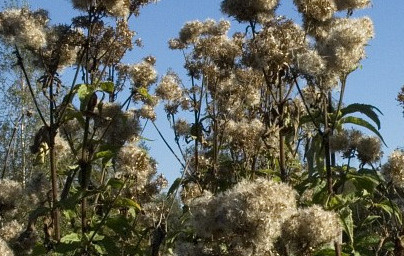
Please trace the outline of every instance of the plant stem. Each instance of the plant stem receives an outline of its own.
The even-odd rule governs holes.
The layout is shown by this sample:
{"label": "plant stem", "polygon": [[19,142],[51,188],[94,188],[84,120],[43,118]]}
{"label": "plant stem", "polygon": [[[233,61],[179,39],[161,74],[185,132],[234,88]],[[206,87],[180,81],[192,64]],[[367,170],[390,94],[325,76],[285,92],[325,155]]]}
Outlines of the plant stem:
{"label": "plant stem", "polygon": [[24,77],[27,83],[31,96],[32,99],[39,115],[44,125],[44,126],[49,127],[40,109],[34,93],[28,75],[24,66],[23,61],[17,46],[15,46],[15,53],[18,61],[17,62],[17,63],[20,67],[24,75]]}
{"label": "plant stem", "polygon": [[325,97],[323,101],[323,106],[324,106],[323,110],[324,114],[324,128],[323,141],[325,158],[326,168],[326,176],[328,192],[331,196],[333,193],[333,185],[332,172],[331,165],[330,144],[330,130],[328,122],[328,118],[327,97]]}
{"label": "plant stem", "polygon": [[55,147],[54,149],[55,143],[55,138],[57,126],[55,126],[54,121],[54,106],[53,83],[53,75],[49,85],[49,95],[50,99],[49,102],[50,114],[49,112],[50,120],[50,124],[49,133],[50,143],[49,147],[50,151],[50,168],[52,184],[52,191],[53,213],[54,234],[54,238],[56,241],[60,241],[60,217],[59,210],[57,206],[58,198],[58,190],[57,177],[56,166]]}

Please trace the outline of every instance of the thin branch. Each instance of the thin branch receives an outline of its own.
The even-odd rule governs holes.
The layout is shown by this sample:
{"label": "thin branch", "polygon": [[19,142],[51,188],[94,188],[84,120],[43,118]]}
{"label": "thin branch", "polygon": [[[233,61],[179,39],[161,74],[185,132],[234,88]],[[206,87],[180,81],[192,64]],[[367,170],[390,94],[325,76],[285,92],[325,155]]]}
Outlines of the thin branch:
{"label": "thin branch", "polygon": [[159,134],[163,141],[169,149],[171,152],[175,157],[184,169],[185,169],[185,165],[182,163],[180,159],[169,144],[168,143],[156,125],[154,121],[152,121],[152,123],[155,128]]}
{"label": "thin branch", "polygon": [[7,151],[5,155],[4,163],[2,172],[1,177],[1,179],[4,179],[6,170],[7,168],[7,164],[8,160],[11,150],[11,145],[14,139],[15,135],[17,131],[17,126],[18,124],[21,120],[24,113],[23,113],[21,117],[17,119],[19,120],[15,122],[12,134],[10,140],[8,144]]}
{"label": "thin branch", "polygon": [[31,96],[32,99],[39,115],[44,125],[44,126],[48,127],[48,125],[40,109],[34,92],[27,73],[23,63],[23,61],[17,46],[15,46],[15,53],[18,61],[17,62],[17,63],[20,67],[24,75],[24,77],[27,83]]}

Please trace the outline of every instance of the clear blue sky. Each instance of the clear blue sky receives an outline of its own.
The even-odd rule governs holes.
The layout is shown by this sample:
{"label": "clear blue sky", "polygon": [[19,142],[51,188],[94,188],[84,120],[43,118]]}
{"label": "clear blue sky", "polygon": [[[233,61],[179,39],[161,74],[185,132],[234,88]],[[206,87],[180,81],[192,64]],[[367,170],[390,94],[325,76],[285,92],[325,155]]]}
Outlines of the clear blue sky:
{"label": "clear blue sky", "polygon": [[[356,16],[370,16],[374,22],[376,35],[366,50],[368,58],[361,63],[363,67],[349,76],[346,92],[345,103],[365,103],[377,106],[385,115],[381,117],[382,127],[381,132],[388,146],[384,151],[386,157],[393,148],[404,147],[404,120],[401,109],[395,99],[404,81],[404,0],[392,0],[388,1],[374,0],[373,8],[357,11]],[[157,57],[157,68],[159,75],[163,75],[169,68],[183,74],[183,60],[180,52],[168,50],[167,40],[177,36],[179,30],[185,22],[190,20],[212,18],[216,19],[227,18],[219,12],[220,0],[162,0],[156,4],[152,4],[143,9],[140,16],[130,22],[143,40],[145,45],[143,49],[136,49],[125,61],[130,62],[138,62],[142,56],[153,55]],[[179,165],[150,125],[146,137],[155,140],[149,143],[152,156],[156,158],[159,163],[159,171],[163,171],[170,181],[179,176]],[[73,14],[69,0],[31,0],[30,4],[34,9],[41,7],[50,11],[52,23],[68,23]],[[297,18],[295,8],[292,4],[292,0],[281,0],[281,6],[277,13],[293,18]],[[161,111],[157,124],[172,143],[172,131],[168,129],[168,124],[165,114]],[[183,77],[184,82],[188,82],[187,77]]]}

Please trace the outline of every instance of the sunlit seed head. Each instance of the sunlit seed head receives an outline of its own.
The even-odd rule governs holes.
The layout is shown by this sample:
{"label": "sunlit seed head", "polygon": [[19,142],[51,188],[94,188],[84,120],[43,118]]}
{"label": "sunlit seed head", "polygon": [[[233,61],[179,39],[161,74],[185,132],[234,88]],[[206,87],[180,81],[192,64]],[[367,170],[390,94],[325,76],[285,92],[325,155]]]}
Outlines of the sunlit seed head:
{"label": "sunlit seed head", "polygon": [[223,0],[221,3],[221,11],[226,14],[235,18],[240,22],[245,21],[254,21],[258,19],[262,15],[273,15],[273,14],[279,3],[279,0],[258,0],[254,1],[236,0]]}
{"label": "sunlit seed head", "polygon": [[394,186],[401,188],[403,188],[404,186],[404,152],[401,150],[394,150],[389,157],[387,163],[384,164],[382,168],[384,176],[386,177],[388,181],[392,182]]}
{"label": "sunlit seed head", "polygon": [[340,0],[336,1],[337,8],[339,11],[344,10],[350,10],[367,8],[371,6],[371,1],[369,0]]}
{"label": "sunlit seed head", "polygon": [[335,1],[333,0],[294,0],[294,2],[297,6],[299,11],[300,12],[305,16],[311,19],[314,19],[320,21],[324,21],[329,19],[333,17],[334,13],[337,11],[337,7]]}

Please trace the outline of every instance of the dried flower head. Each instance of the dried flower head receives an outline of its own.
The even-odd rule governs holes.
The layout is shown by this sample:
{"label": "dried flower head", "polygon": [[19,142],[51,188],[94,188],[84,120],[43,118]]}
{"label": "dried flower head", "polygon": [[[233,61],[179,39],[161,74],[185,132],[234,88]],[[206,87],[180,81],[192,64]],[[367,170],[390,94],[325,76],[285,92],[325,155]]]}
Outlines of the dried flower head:
{"label": "dried flower head", "polygon": [[135,181],[135,189],[139,190],[143,189],[148,182],[152,174],[154,174],[154,168],[146,151],[134,145],[124,145],[120,150],[117,156],[116,163],[118,172],[117,176],[123,175],[124,177],[128,177]]}
{"label": "dried flower head", "polygon": [[337,9],[341,11],[342,10],[350,10],[366,8],[371,6],[371,1],[369,0],[338,0],[337,2],[336,0]]}
{"label": "dried flower head", "polygon": [[33,176],[28,183],[27,183],[25,192],[27,195],[32,205],[33,204],[44,203],[48,198],[48,194],[51,189],[51,185],[49,181],[49,180],[44,173],[37,173],[33,175]]}
{"label": "dried flower head", "polygon": [[154,63],[153,59],[151,59],[145,58],[143,61],[130,67],[129,73],[133,82],[135,88],[147,88],[151,85],[156,82],[157,78],[157,73],[154,67]]}
{"label": "dried flower head", "polygon": [[138,120],[135,117],[134,112],[129,110],[125,112],[121,110],[121,106],[116,103],[104,103],[98,105],[96,112],[100,117],[95,119],[95,127],[100,128],[100,133],[106,141],[112,145],[117,146],[122,146],[125,142],[134,137],[138,135],[140,129]]}
{"label": "dried flower head", "polygon": [[347,130],[343,130],[340,132],[338,132],[334,134],[330,137],[330,150],[333,152],[345,152],[350,149],[350,144],[349,135]]}
{"label": "dried flower head", "polygon": [[156,119],[156,114],[154,110],[153,106],[152,106],[148,104],[144,104],[141,108],[136,111],[139,116],[146,119],[149,119],[153,121]]}
{"label": "dried flower head", "polygon": [[227,15],[235,17],[239,22],[246,21],[253,21],[257,20],[260,16],[264,16],[273,15],[273,14],[279,3],[279,0],[257,0],[253,1],[237,0],[223,0],[221,3],[221,11]]}
{"label": "dried flower head", "polygon": [[296,68],[305,75],[317,76],[324,72],[324,70],[326,66],[326,61],[320,56],[316,50],[309,50],[296,54],[295,58]]}
{"label": "dried flower head", "polygon": [[[6,223],[1,227],[0,232],[0,237],[5,240],[5,241],[10,242],[14,239],[18,237],[18,235],[22,232],[24,227],[16,220],[12,220],[12,221]],[[0,254],[0,255],[4,255],[2,254]]]}
{"label": "dried flower head", "polygon": [[0,13],[0,35],[7,43],[12,44],[16,44],[20,46],[27,47],[34,49],[38,49],[46,44],[46,35],[44,31],[49,18],[47,12],[43,10],[39,10],[35,12],[22,8],[24,9],[11,9],[5,10]]}
{"label": "dried flower head", "polygon": [[185,119],[179,118],[174,125],[175,131],[178,136],[187,136],[191,134],[191,126]]}
{"label": "dried flower head", "polygon": [[357,19],[349,18],[334,18],[328,23],[325,29],[327,32],[325,38],[319,40],[319,52],[327,61],[327,67],[335,73],[343,75],[348,74],[357,68],[360,62],[365,56],[365,52],[364,48],[368,43],[368,42],[374,35],[373,23],[370,18],[365,17]]}
{"label": "dried flower head", "polygon": [[130,11],[130,1],[128,0],[105,0],[101,1],[83,0],[72,0],[73,7],[79,10],[86,11],[93,7],[96,11],[100,12],[104,12],[112,16],[117,17],[126,17],[129,15]]}
{"label": "dried flower head", "polygon": [[38,66],[43,68],[49,72],[54,72],[60,69],[73,64],[76,63],[77,53],[81,44],[82,44],[84,36],[81,30],[77,29],[73,29],[69,26],[65,25],[56,25],[58,26],[53,26],[46,30],[46,38],[47,44],[39,51],[35,52],[36,58],[37,58],[34,63]]}
{"label": "dried flower head", "polygon": [[394,150],[389,157],[387,163],[383,165],[382,169],[384,174],[388,180],[392,182],[394,186],[402,188],[404,187],[404,151],[400,150]]}
{"label": "dried flower head", "polygon": [[14,253],[8,245],[6,241],[4,241],[0,236],[0,255],[5,256],[14,256]]}
{"label": "dried flower head", "polygon": [[[228,253],[235,253],[243,249],[248,251],[253,250],[258,255],[267,255],[270,251],[281,230],[281,224],[290,216],[294,213],[296,206],[295,190],[284,184],[260,178],[254,181],[243,180],[231,189],[215,196],[206,191],[204,195],[191,201],[190,208],[192,215],[191,221],[197,235],[203,239],[203,244],[204,250],[220,250],[220,244],[226,244]],[[220,251],[212,251],[219,255]]]}
{"label": "dried flower head", "polygon": [[179,78],[176,74],[172,73],[168,73],[170,74],[165,75],[161,80],[155,91],[156,95],[160,97],[161,99],[169,101],[177,101],[181,99],[183,93],[181,87],[179,86],[180,80],[179,82]]}
{"label": "dried flower head", "polygon": [[366,136],[361,139],[358,144],[357,149],[357,156],[359,160],[363,163],[373,163],[379,160],[382,156],[381,146],[381,142],[379,138],[371,136]]}
{"label": "dried flower head", "polygon": [[319,205],[315,205],[308,208],[301,209],[294,215],[287,220],[285,222],[282,227],[282,238],[289,243],[290,248],[299,255],[313,248],[316,248],[324,244],[335,241],[337,240],[341,233],[341,227],[338,215],[335,212],[323,210]]}
{"label": "dried flower head", "polygon": [[263,29],[255,38],[248,43],[249,51],[243,56],[246,63],[258,69],[262,69],[263,68],[278,71],[294,64],[296,54],[307,51],[308,43],[306,39],[306,35],[303,29],[291,20],[283,19],[278,20],[274,20],[266,24]]}
{"label": "dried flower head", "polygon": [[13,210],[16,206],[18,202],[21,197],[22,189],[22,185],[18,182],[11,180],[7,179],[4,179],[0,180],[0,212],[3,213],[10,210]]}
{"label": "dried flower head", "polygon": [[304,16],[308,18],[313,19],[320,21],[324,21],[329,19],[333,17],[334,13],[337,11],[337,7],[335,1],[336,0],[294,0],[294,2],[298,8],[299,12],[301,12]]}

